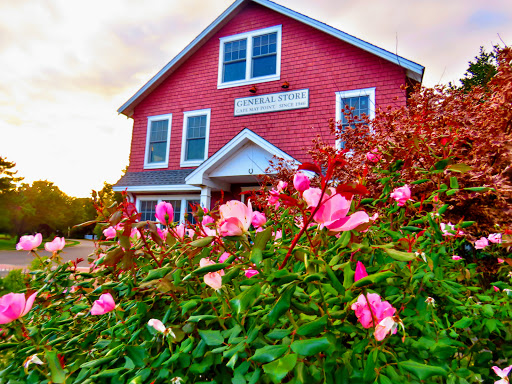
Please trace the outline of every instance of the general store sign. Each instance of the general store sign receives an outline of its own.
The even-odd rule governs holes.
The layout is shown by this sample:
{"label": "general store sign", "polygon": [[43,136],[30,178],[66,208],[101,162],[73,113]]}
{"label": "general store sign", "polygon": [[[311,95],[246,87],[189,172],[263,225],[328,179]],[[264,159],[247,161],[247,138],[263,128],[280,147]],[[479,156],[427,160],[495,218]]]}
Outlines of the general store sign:
{"label": "general store sign", "polygon": [[239,116],[264,113],[279,111],[309,108],[309,89],[304,89],[300,90],[277,93],[240,98],[235,99],[234,108],[234,115]]}

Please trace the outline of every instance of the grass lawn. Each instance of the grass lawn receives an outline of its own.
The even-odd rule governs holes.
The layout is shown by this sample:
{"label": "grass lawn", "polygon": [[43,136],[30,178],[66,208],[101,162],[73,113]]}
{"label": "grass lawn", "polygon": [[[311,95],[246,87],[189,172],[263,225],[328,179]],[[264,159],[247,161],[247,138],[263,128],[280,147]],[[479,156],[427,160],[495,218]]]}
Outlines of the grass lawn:
{"label": "grass lawn", "polygon": [[[3,250],[16,250],[16,248],[15,237],[11,238],[9,235],[1,234],[0,235],[0,251]],[[79,241],[73,240],[67,240],[66,238],[66,243],[65,247],[75,246],[75,245],[79,244]],[[44,239],[40,247],[38,247],[38,250],[44,250],[44,244],[49,241],[51,241],[54,239]]]}

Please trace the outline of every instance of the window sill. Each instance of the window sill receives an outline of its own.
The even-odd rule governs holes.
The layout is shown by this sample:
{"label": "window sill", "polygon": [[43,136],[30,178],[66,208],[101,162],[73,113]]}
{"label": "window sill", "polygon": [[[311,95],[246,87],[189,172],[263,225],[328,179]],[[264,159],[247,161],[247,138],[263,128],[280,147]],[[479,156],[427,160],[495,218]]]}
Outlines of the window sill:
{"label": "window sill", "polygon": [[186,161],[184,161],[180,162],[180,167],[193,167],[201,165],[206,159],[202,160]]}
{"label": "window sill", "polygon": [[166,163],[155,163],[151,164],[146,164],[144,165],[144,169],[155,169],[168,168],[168,164]]}
{"label": "window sill", "polygon": [[223,89],[241,86],[246,85],[250,85],[262,83],[267,82],[280,80],[280,74],[276,75],[268,76],[265,76],[254,78],[247,80],[242,80],[223,83],[218,83],[217,88],[218,89]]}

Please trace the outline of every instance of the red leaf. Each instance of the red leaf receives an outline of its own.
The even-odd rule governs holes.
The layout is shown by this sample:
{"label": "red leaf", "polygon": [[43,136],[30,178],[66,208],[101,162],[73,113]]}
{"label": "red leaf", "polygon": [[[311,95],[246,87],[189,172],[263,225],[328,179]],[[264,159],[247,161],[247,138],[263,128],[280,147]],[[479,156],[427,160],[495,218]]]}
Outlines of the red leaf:
{"label": "red leaf", "polygon": [[337,186],[336,191],[337,193],[349,198],[350,198],[354,195],[365,195],[369,193],[369,192],[364,185],[355,183],[347,183],[345,184],[341,184]]}
{"label": "red leaf", "polygon": [[315,164],[306,162],[307,163],[302,163],[298,168],[297,170],[306,170],[314,172],[319,175],[323,174],[322,173],[320,168],[316,165]]}
{"label": "red leaf", "polygon": [[280,200],[284,205],[289,206],[298,206],[298,203],[296,199],[285,194],[280,194],[279,197]]}

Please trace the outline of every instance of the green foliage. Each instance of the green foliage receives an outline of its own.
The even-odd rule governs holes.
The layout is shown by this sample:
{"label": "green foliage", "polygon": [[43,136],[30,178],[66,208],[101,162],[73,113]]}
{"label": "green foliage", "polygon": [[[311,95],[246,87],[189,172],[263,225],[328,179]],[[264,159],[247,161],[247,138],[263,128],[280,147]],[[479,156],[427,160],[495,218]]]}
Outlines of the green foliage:
{"label": "green foliage", "polygon": [[11,292],[19,292],[23,291],[26,287],[25,283],[26,277],[21,269],[14,269],[9,271],[9,272],[4,278],[0,278],[0,296]]}
{"label": "green foliage", "polygon": [[488,89],[487,85],[492,78],[497,74],[497,58],[499,50],[499,46],[495,45],[492,51],[488,53],[481,45],[479,55],[475,57],[475,60],[468,63],[469,65],[463,77],[460,81],[462,84],[462,89],[466,92],[477,86],[479,86]]}

